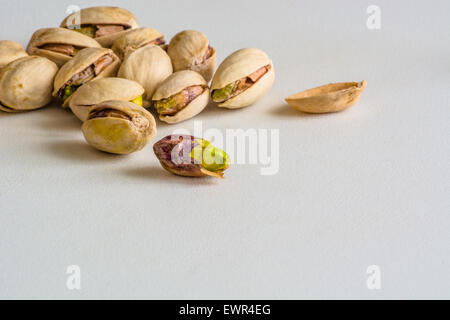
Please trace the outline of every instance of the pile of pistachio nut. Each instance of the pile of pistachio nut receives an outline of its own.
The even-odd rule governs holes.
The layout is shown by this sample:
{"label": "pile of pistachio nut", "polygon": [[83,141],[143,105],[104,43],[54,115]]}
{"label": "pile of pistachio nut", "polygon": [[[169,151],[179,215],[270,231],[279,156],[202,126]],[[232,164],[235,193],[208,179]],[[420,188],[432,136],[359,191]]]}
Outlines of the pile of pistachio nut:
{"label": "pile of pistachio nut", "polygon": [[[0,40],[0,110],[7,112],[23,112],[39,109],[51,103],[53,99],[59,100],[63,108],[68,108],[83,122],[82,131],[88,144],[101,151],[114,154],[130,154],[141,150],[156,136],[157,126],[154,117],[147,109],[153,108],[161,121],[170,124],[176,124],[194,117],[203,111],[212,99],[219,107],[232,109],[246,107],[261,99],[273,85],[275,76],[272,62],[264,52],[258,49],[241,49],[230,55],[216,71],[216,52],[203,33],[191,30],[180,32],[167,44],[163,33],[151,28],[140,28],[135,16],[126,9],[115,7],[90,7],[67,16],[58,28],[47,28],[36,31],[32,36],[26,51],[17,42]],[[230,159],[226,152],[215,147],[209,141],[191,136],[171,135],[154,144],[154,151],[163,168],[175,174],[188,177],[211,176],[221,178],[230,165]]]}
{"label": "pile of pistachio nut", "polygon": [[[33,34],[26,51],[18,43],[11,41],[0,41],[0,110],[7,112],[23,112],[38,109],[50,104],[53,99],[59,100],[63,108],[68,108],[83,122],[82,131],[88,144],[101,151],[114,154],[129,154],[142,150],[156,135],[156,122],[150,110],[157,114],[160,121],[170,124],[176,124],[194,117],[203,111],[211,100],[220,108],[235,109],[250,106],[262,98],[271,88],[276,78],[272,61],[262,50],[251,48],[241,49],[228,56],[216,70],[216,51],[203,33],[191,30],[183,31],[174,36],[168,45],[163,34],[153,28],[140,28],[135,16],[127,10],[115,7],[91,7],[72,14],[65,18],[59,27],[40,29]],[[204,139],[188,136],[175,136],[171,135],[156,143],[153,149],[163,168],[175,174],[183,176],[207,176],[222,177],[230,162],[228,155]],[[302,92],[285,99],[288,104],[302,112],[324,113],[341,111],[356,103],[367,84],[363,81],[332,84]]]}

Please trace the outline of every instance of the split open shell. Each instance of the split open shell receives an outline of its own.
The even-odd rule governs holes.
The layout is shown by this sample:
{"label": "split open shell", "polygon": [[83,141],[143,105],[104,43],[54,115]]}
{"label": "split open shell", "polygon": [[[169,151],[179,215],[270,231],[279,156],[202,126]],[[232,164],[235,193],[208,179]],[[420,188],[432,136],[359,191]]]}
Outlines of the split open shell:
{"label": "split open shell", "polygon": [[160,41],[164,42],[164,35],[158,31],[154,29],[150,28],[137,28],[139,29],[132,30],[128,32],[123,35],[113,44],[112,49],[118,56],[122,61],[127,56],[138,49],[150,45],[160,45],[154,43]]}
{"label": "split open shell", "polygon": [[206,80],[208,82],[212,79],[216,65],[216,53],[215,49],[211,47],[208,38],[203,33],[192,30],[187,30],[181,32],[174,36],[169,45],[167,51],[172,61],[174,71],[189,70],[195,71],[201,74]]}
{"label": "split open shell", "polygon": [[72,58],[71,56],[42,48],[43,45],[55,44],[70,45],[76,48],[84,49],[85,48],[101,48],[101,45],[93,39],[87,36],[69,29],[57,28],[46,28],[38,30],[34,33],[28,45],[27,50],[28,54],[33,55],[41,56],[49,59],[56,63],[60,67]]}
{"label": "split open shell", "polygon": [[145,109],[130,102],[124,101],[106,101],[91,108],[89,112],[88,119],[83,123],[82,130],[86,140],[90,145],[98,150],[114,154],[130,154],[142,150],[155,136],[157,131],[154,117]]}
{"label": "split open shell", "polygon": [[[106,55],[110,55],[114,61],[109,65],[100,73],[93,78],[98,79],[106,77],[113,77],[115,76],[120,65],[120,60],[111,49],[101,48],[87,48],[80,51],[76,56],[61,67],[55,78],[53,96],[57,97],[60,90],[73,76],[82,72],[92,65],[101,58]],[[63,106],[67,108],[73,95],[64,101]]]}
{"label": "split open shell", "polygon": [[261,78],[249,88],[238,95],[218,104],[219,107],[234,109],[250,106],[262,98],[271,88],[275,80],[275,74],[274,67],[272,62],[265,52],[259,49],[251,48],[245,48],[237,51],[225,59],[216,72],[212,81],[211,87],[211,91],[223,88],[230,84],[248,76],[265,66],[270,66],[270,70]]}
{"label": "split open shell", "polygon": [[297,110],[307,113],[329,113],[342,111],[356,104],[359,100],[368,83],[365,80],[361,82],[349,82],[329,84],[305,91],[286,98],[286,102]]}
{"label": "split open shell", "polygon": [[72,14],[65,18],[61,24],[61,28],[76,29],[80,26],[93,25],[93,26],[102,25],[119,25],[125,27],[125,30],[108,35],[94,38],[104,47],[110,48],[117,39],[130,30],[135,29],[139,27],[136,17],[129,11],[125,9],[116,7],[108,7],[103,6],[99,7],[94,7],[86,8]]}
{"label": "split open shell", "polygon": [[83,122],[87,119],[90,108],[105,101],[115,100],[126,101],[131,101],[143,95],[144,93],[144,88],[136,82],[130,80],[118,78],[100,78],[87,83],[78,89],[73,95],[69,104],[70,108],[75,115]]}
{"label": "split open shell", "polygon": [[153,97],[153,102],[164,99],[166,99],[181,92],[185,89],[192,86],[200,86],[204,87],[204,92],[192,101],[179,112],[172,116],[168,116],[160,115],[160,120],[170,124],[175,124],[192,118],[202,112],[209,103],[210,90],[206,81],[199,73],[189,70],[184,70],[175,73],[168,77],[157,89]]}

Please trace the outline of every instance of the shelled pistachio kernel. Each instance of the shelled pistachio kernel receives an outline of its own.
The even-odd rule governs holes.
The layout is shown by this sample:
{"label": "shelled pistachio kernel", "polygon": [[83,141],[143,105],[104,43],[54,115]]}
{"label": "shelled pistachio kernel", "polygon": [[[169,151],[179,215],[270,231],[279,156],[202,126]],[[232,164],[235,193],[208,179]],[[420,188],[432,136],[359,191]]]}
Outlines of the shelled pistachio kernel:
{"label": "shelled pistachio kernel", "polygon": [[226,152],[213,146],[209,141],[191,136],[182,135],[180,136],[175,135],[168,136],[158,142],[154,146],[154,151],[163,168],[174,174],[187,177],[196,177],[211,176],[219,178],[224,178],[224,171],[228,169],[230,164],[230,159]]}

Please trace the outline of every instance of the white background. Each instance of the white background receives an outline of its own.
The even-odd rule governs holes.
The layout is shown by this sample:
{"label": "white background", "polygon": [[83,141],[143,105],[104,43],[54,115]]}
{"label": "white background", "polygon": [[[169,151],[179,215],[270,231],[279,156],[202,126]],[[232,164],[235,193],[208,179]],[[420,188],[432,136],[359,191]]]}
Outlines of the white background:
{"label": "white background", "polygon": [[[260,165],[234,165],[226,174],[226,180],[180,178],[169,174],[160,168],[150,145],[139,153],[124,158],[96,152],[85,144],[80,129],[81,124],[74,116],[55,105],[36,112],[13,115],[0,113],[0,298],[191,298],[297,299],[304,298],[450,298],[449,101],[450,67],[450,1],[434,1],[236,1],[159,1],[155,0],[113,1],[1,1],[0,39],[17,40],[25,46],[35,29],[60,25],[68,5],[109,4],[123,6],[135,12],[141,25],[159,29],[169,39],[180,30],[195,29],[205,32],[217,50],[219,62],[232,52],[243,47],[257,47],[266,51],[275,62],[277,83],[264,99],[250,108],[234,111],[219,110],[212,105],[195,120],[202,120],[204,129],[280,129],[280,170],[276,176],[260,176]],[[343,113],[317,116],[301,114],[284,104],[287,95],[330,82],[357,81],[368,80],[368,86],[359,104]],[[69,291],[66,287],[66,267],[79,264],[82,272],[82,291]],[[382,290],[368,291],[366,269],[371,264],[379,265],[382,273]],[[372,3],[381,7],[382,29],[377,31],[368,30],[366,9]],[[159,125],[158,140],[180,128],[192,130],[195,123],[191,120],[177,126]]]}

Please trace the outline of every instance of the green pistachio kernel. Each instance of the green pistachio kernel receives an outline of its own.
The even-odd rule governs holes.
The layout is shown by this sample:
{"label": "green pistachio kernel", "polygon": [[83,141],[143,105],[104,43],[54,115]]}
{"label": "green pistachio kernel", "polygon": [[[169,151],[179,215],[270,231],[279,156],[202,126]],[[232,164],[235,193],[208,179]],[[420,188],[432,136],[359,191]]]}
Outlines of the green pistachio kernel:
{"label": "green pistachio kernel", "polygon": [[191,152],[191,157],[197,162],[204,168],[209,171],[214,172],[220,172],[226,170],[229,166],[230,161],[229,157],[226,152],[220,149],[215,147],[208,141],[201,139],[197,139],[196,141],[199,145],[193,148]]}
{"label": "green pistachio kernel", "polygon": [[87,26],[85,27],[78,28],[76,29],[72,29],[75,31],[83,34],[92,38],[95,38],[97,30],[98,29],[94,26]]}
{"label": "green pistachio kernel", "polygon": [[156,101],[155,103],[155,107],[157,110],[158,114],[162,114],[165,110],[174,108],[176,106],[177,102],[177,100],[175,96],[172,96],[172,97]]}
{"label": "green pistachio kernel", "polygon": [[66,86],[64,90],[63,101],[67,100],[71,95],[75,93],[75,91],[81,86],[79,85],[74,85],[70,86]]}
{"label": "green pistachio kernel", "polygon": [[142,95],[138,97],[130,101],[130,102],[142,107],[143,107],[143,97]]}
{"label": "green pistachio kernel", "polygon": [[237,83],[239,82],[235,82],[228,85],[221,89],[214,90],[213,95],[213,97],[212,95],[214,101],[223,101],[228,99],[234,92],[237,88]]}

